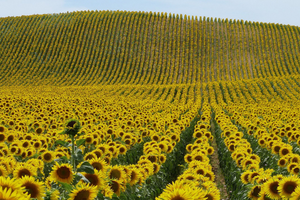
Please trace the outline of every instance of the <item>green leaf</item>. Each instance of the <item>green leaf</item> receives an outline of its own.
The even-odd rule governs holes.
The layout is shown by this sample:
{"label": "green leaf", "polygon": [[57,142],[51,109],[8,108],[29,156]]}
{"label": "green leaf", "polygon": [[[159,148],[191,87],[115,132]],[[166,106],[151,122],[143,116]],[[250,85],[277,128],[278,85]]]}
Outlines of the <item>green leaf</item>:
{"label": "green leaf", "polygon": [[54,160],[54,161],[58,162],[63,161],[61,162],[66,162],[70,160],[65,156],[63,156],[59,158]]}
{"label": "green leaf", "polygon": [[72,190],[72,186],[70,184],[66,183],[65,183],[58,181],[58,183],[62,185],[62,187],[70,193]]}
{"label": "green leaf", "polygon": [[76,146],[78,147],[85,143],[86,139],[81,139],[76,141]]}
{"label": "green leaf", "polygon": [[58,144],[64,147],[68,147],[69,143],[65,141],[60,140],[56,140],[55,143],[57,146]]}
{"label": "green leaf", "polygon": [[82,180],[87,183],[91,183],[90,182],[83,174],[79,173],[78,173],[75,175],[81,178],[78,180]]}
{"label": "green leaf", "polygon": [[90,174],[94,174],[94,168],[89,162],[85,161],[81,164],[80,168],[77,169],[78,172],[85,172]]}
{"label": "green leaf", "polygon": [[83,161],[84,160],[84,156],[81,149],[77,148],[75,148],[75,152],[74,157],[76,161],[76,163],[79,163]]}

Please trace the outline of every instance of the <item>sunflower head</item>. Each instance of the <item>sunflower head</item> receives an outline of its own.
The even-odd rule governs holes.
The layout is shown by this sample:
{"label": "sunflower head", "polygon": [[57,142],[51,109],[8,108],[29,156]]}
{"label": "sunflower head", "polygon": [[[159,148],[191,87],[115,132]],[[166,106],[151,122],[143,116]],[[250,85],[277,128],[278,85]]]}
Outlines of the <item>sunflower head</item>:
{"label": "sunflower head", "polygon": [[21,165],[19,165],[14,169],[13,174],[14,178],[18,179],[23,177],[26,176],[36,176],[37,174],[37,169],[31,165],[26,163]]}
{"label": "sunflower head", "polygon": [[22,186],[25,187],[25,191],[26,189],[28,196],[29,194],[31,198],[35,198],[39,200],[42,200],[45,195],[45,187],[42,182],[36,181],[35,182],[35,178],[31,176],[30,177],[26,176],[22,178],[21,181]]}
{"label": "sunflower head", "polygon": [[295,190],[300,184],[300,179],[296,176],[288,176],[290,177],[286,177],[281,180],[280,180],[278,188],[279,193],[282,197],[286,198],[290,198],[292,194]]}
{"label": "sunflower head", "polygon": [[63,164],[59,165],[57,162],[56,165],[53,166],[51,174],[51,178],[55,181],[58,181],[70,184],[72,182],[73,178],[72,166],[69,164]]}
{"label": "sunflower head", "polygon": [[79,121],[74,119],[71,119],[67,121],[65,125],[65,128],[64,133],[70,135],[74,136],[79,132],[80,128],[81,128],[80,123]]}
{"label": "sunflower head", "polygon": [[105,180],[106,178],[106,174],[101,171],[95,170],[95,173],[93,174],[86,173],[82,174],[84,175],[86,179],[88,179],[90,183],[88,185],[92,186],[96,186],[98,189],[102,188],[107,184]]}
{"label": "sunflower head", "polygon": [[75,189],[70,193],[70,197],[69,200],[94,200],[96,198],[97,194],[98,191],[96,186],[89,186],[85,184],[81,183],[82,184],[77,184]]}
{"label": "sunflower head", "polygon": [[279,190],[278,192],[279,181],[278,179],[273,177],[273,178],[270,179],[265,182],[262,186],[262,191],[264,191],[270,198],[275,199],[279,199],[280,197]]}
{"label": "sunflower head", "polygon": [[261,190],[261,186],[260,185],[256,185],[252,187],[248,194],[248,197],[252,199],[258,199],[259,197],[260,192]]}

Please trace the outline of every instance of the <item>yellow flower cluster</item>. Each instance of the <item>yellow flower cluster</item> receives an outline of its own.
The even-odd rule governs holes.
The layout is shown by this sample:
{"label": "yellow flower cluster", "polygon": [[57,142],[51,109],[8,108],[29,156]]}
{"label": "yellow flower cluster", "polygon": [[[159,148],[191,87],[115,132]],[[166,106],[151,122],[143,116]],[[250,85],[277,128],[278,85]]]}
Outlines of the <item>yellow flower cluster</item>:
{"label": "yellow flower cluster", "polygon": [[211,113],[209,104],[203,103],[201,119],[198,121],[193,133],[194,143],[186,146],[187,153],[184,157],[185,161],[188,165],[187,169],[179,176],[175,182],[165,188],[163,192],[160,196],[156,198],[157,200],[161,199],[165,200],[175,198],[175,197],[183,199],[216,199],[214,200],[220,199],[220,193],[214,182],[215,176],[212,171],[212,167],[210,164],[210,160],[208,156],[212,155],[214,151],[213,147],[210,146],[209,141],[213,140],[213,136],[211,135],[210,128]]}

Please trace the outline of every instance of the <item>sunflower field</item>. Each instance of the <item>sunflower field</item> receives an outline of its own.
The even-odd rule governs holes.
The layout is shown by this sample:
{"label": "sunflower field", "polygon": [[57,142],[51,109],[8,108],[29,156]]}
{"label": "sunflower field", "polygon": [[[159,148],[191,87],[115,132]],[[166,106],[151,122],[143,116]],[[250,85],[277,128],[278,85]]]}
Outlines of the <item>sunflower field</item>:
{"label": "sunflower field", "polygon": [[300,28],[295,26],[190,16],[151,12],[103,11],[83,11],[77,12],[0,18],[0,200],[109,200],[136,200],[241,200],[300,199]]}

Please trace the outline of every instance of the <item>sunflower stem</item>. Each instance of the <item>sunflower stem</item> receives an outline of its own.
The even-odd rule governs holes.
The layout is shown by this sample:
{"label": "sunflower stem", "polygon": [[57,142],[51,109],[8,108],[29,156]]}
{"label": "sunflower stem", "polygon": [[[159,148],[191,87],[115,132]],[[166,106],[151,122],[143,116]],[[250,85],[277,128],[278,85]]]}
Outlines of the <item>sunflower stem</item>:
{"label": "sunflower stem", "polygon": [[72,154],[71,158],[71,162],[73,166],[73,170],[75,174],[76,173],[75,158],[75,145],[74,136],[73,135],[69,135],[71,136],[72,145],[72,149],[71,156]]}

